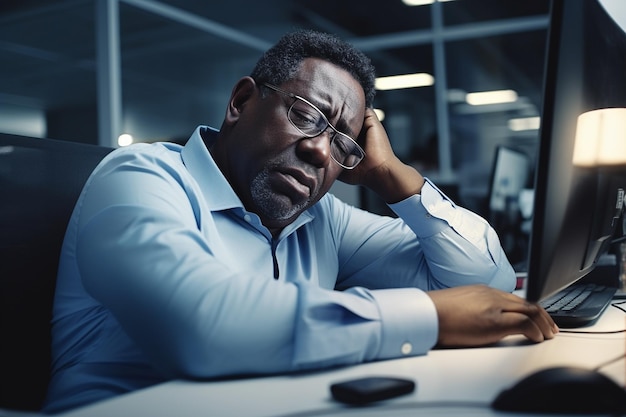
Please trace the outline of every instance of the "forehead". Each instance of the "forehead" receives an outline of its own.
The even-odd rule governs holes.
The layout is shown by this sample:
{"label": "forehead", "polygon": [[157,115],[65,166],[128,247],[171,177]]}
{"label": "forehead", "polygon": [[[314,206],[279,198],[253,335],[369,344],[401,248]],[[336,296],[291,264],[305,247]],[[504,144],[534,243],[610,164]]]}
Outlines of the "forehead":
{"label": "forehead", "polygon": [[[321,109],[329,119],[336,121],[340,120],[351,130],[359,129],[363,120],[365,107],[365,96],[362,88],[358,81],[347,71],[327,61],[315,58],[306,58],[302,63],[295,77],[291,80],[285,83],[291,93],[300,95],[310,101]],[[356,123],[357,127],[352,126]]]}

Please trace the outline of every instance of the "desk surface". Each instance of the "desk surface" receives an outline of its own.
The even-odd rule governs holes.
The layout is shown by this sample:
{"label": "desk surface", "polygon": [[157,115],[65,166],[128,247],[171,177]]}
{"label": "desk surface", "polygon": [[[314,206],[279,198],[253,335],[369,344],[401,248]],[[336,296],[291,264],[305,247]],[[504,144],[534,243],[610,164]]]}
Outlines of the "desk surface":
{"label": "desk surface", "polygon": [[[574,330],[587,333],[561,333],[555,339],[537,344],[528,343],[523,337],[508,337],[495,346],[464,349],[436,349],[423,356],[384,361],[313,373],[213,382],[172,381],[75,410],[61,417],[160,416],[210,416],[214,417],[225,416],[315,416],[384,415],[389,417],[415,414],[418,410],[428,415],[465,416],[499,416],[488,406],[501,390],[510,386],[526,375],[545,367],[560,366],[602,367],[600,371],[622,385],[626,385],[626,337],[624,333],[599,333],[626,329],[626,314],[611,305],[594,326]],[[413,394],[380,403],[372,407],[355,409],[345,407],[331,399],[329,387],[332,382],[369,375],[388,375],[413,379],[418,387]]]}

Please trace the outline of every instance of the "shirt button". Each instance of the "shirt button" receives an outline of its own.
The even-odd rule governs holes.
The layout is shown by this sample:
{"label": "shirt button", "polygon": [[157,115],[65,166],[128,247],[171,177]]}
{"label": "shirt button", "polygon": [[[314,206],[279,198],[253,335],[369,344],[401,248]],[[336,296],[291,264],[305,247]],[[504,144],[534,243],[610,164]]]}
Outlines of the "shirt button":
{"label": "shirt button", "polygon": [[244,214],[244,220],[249,223],[252,221],[250,220],[252,220],[250,215],[246,214],[245,216]]}
{"label": "shirt button", "polygon": [[412,344],[408,342],[405,342],[401,347],[401,352],[403,355],[407,355],[411,353],[412,349]]}

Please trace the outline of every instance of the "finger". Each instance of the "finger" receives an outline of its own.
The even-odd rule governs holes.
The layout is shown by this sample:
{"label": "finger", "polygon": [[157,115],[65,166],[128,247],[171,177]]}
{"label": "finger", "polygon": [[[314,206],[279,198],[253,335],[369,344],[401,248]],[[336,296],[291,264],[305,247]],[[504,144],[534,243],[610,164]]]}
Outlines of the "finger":
{"label": "finger", "polygon": [[559,331],[558,327],[554,322],[552,318],[543,308],[536,304],[517,297],[518,301],[510,298],[509,302],[503,311],[520,313],[529,317],[538,327],[546,339],[551,339]]}
{"label": "finger", "polygon": [[554,322],[552,318],[544,309],[537,305],[533,305],[536,311],[535,315],[530,316],[537,325],[543,334],[546,339],[552,339],[557,332],[558,334],[558,328]]}
{"label": "finger", "polygon": [[367,108],[365,112],[364,121],[361,131],[358,138],[362,144],[369,129],[374,127],[380,123],[375,113],[371,108]]}
{"label": "finger", "polygon": [[536,343],[543,342],[546,338],[542,330],[535,321],[531,319],[528,315],[514,312],[503,313],[503,324],[508,330],[509,334],[521,334],[530,340]]}
{"label": "finger", "polygon": [[541,307],[538,306],[539,309],[542,316],[546,321],[550,327],[552,331],[553,335],[559,333],[559,328],[552,317],[549,314],[546,310]]}
{"label": "finger", "polygon": [[509,294],[513,297],[508,297],[510,305],[509,303],[504,311],[516,312],[524,314],[532,318],[537,324],[547,338],[552,338],[559,330],[553,319],[542,307],[535,303],[531,303],[523,299],[512,294]]}

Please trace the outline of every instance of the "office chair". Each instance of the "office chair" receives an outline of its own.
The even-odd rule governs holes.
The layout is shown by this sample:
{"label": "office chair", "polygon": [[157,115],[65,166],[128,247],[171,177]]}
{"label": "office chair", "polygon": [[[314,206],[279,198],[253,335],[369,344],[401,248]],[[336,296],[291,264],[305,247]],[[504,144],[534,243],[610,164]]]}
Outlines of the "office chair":
{"label": "office chair", "polygon": [[79,194],[89,174],[101,159],[113,149],[104,147],[46,139],[38,139],[0,133],[0,408],[16,410],[39,410],[43,402],[48,384],[50,367],[50,328],[52,303],[60,251],[67,223]]}

